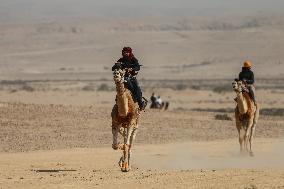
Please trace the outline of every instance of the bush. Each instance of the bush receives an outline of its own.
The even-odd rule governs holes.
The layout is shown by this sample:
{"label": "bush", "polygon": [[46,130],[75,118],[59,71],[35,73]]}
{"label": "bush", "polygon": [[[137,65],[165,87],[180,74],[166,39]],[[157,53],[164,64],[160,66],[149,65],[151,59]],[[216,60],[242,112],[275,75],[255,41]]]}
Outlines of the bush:
{"label": "bush", "polygon": [[184,84],[178,84],[175,86],[175,90],[184,90],[188,87]]}
{"label": "bush", "polygon": [[215,117],[216,120],[225,120],[232,121],[232,118],[230,117],[226,114],[216,114]]}
{"label": "bush", "polygon": [[96,89],[99,91],[109,91],[110,90],[109,86],[105,83],[103,83]]}
{"label": "bush", "polygon": [[284,108],[263,108],[265,109],[260,109],[260,113],[261,115],[276,116],[284,116]]}
{"label": "bush", "polygon": [[83,87],[82,90],[85,91],[95,91],[95,87],[92,85],[87,85]]}
{"label": "bush", "polygon": [[223,93],[232,91],[232,90],[229,85],[221,85],[223,86],[218,86],[213,88],[213,92],[218,93]]}
{"label": "bush", "polygon": [[33,87],[26,85],[25,84],[22,88],[22,90],[30,92],[33,92],[35,89]]}

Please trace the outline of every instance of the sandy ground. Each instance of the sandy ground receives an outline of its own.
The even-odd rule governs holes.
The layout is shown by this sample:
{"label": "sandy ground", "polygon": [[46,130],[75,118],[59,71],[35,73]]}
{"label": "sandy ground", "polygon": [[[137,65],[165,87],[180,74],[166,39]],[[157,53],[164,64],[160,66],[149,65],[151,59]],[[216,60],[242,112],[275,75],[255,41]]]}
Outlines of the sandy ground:
{"label": "sandy ground", "polygon": [[147,187],[156,188],[284,188],[284,165],[283,161],[284,155],[281,147],[283,146],[284,140],[270,140],[256,139],[256,157],[240,156],[237,149],[238,145],[235,141],[230,140],[214,142],[182,143],[173,143],[169,145],[137,145],[133,151],[134,156],[132,170],[127,173],[122,173],[118,168],[117,162],[120,156],[120,151],[116,152],[109,148],[85,148],[66,150],[42,151],[23,153],[0,154],[1,170],[6,170],[0,172],[0,183],[2,188],[111,188],[149,188]]}
{"label": "sandy ground", "polygon": [[[1,102],[0,109],[1,130],[0,139],[0,187],[5,188],[122,188],[128,187],[137,188],[218,188],[241,188],[284,188],[284,166],[283,161],[284,125],[282,116],[272,116],[262,115],[257,126],[255,137],[254,149],[255,157],[240,156],[235,124],[233,120],[216,120],[215,116],[221,112],[194,111],[177,107],[186,102],[192,107],[197,107],[199,103],[208,108],[220,107],[219,100],[209,102],[205,100],[208,94],[219,96],[209,91],[176,91],[173,95],[178,95],[180,102],[174,102],[168,111],[164,112],[147,109],[142,115],[141,123],[132,153],[132,170],[128,173],[122,173],[117,163],[121,155],[121,151],[114,151],[111,147],[112,140],[110,124],[110,111],[113,104],[113,92],[96,91],[90,92],[71,90],[64,91],[61,86],[62,91],[38,91],[28,92],[20,90],[12,93],[8,91],[1,91],[0,96],[6,102]],[[172,93],[168,89],[160,90],[163,94]],[[270,101],[264,101],[263,106],[269,107]],[[233,113],[226,113],[229,117],[233,118]],[[234,104],[227,99],[229,106]],[[224,94],[221,99],[225,100],[227,98]]]}

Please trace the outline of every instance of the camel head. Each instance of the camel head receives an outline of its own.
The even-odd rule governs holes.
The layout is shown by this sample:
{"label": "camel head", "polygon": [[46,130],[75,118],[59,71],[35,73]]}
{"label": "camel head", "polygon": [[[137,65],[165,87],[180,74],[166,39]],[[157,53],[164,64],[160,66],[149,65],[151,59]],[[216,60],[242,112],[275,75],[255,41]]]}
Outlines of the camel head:
{"label": "camel head", "polygon": [[124,82],[124,77],[125,71],[120,69],[115,69],[113,73],[113,78],[115,82],[116,83],[122,82],[120,83]]}
{"label": "camel head", "polygon": [[241,80],[235,79],[235,80],[232,84],[233,90],[238,93],[241,93],[243,89],[244,85],[244,84]]}

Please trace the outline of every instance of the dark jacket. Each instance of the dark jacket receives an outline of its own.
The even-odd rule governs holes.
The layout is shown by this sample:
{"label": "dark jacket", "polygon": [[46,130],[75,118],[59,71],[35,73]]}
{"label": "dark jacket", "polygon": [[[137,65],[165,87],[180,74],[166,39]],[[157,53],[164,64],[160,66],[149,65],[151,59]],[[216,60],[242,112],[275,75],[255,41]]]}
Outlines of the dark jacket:
{"label": "dark jacket", "polygon": [[[137,75],[138,71],[140,70],[140,66],[137,59],[133,56],[132,58],[128,59],[123,57],[118,60],[117,63],[116,62],[112,68],[112,71],[116,70],[114,69],[119,69],[132,68],[133,71],[129,73],[131,74],[129,75]],[[127,74],[126,76],[128,76]]]}
{"label": "dark jacket", "polygon": [[254,84],[254,73],[248,68],[242,67],[242,70],[239,74],[239,80],[245,80],[247,84]]}

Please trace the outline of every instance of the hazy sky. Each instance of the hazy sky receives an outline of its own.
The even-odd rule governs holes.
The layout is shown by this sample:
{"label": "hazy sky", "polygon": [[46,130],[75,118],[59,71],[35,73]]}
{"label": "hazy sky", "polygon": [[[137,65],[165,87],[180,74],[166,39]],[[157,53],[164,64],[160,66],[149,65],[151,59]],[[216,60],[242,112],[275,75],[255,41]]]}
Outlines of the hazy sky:
{"label": "hazy sky", "polygon": [[284,9],[284,0],[0,0],[0,21],[24,19],[37,19],[67,17],[105,17],[109,18],[122,17],[133,17],[156,16],[180,16],[184,17],[191,16],[224,15],[232,13],[233,14],[252,14],[260,12],[278,13],[282,13]]}

